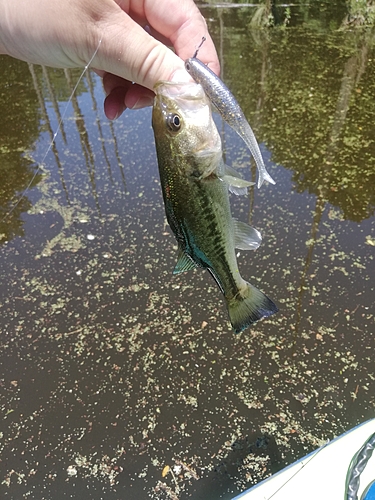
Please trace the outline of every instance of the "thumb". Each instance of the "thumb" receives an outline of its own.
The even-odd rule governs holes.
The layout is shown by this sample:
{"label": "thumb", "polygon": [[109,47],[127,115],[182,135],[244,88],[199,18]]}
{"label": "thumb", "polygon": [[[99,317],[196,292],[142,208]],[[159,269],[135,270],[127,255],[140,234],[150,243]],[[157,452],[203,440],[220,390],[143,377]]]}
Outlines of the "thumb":
{"label": "thumb", "polygon": [[100,42],[99,50],[93,61],[92,66],[99,70],[119,76],[126,80],[137,83],[152,90],[157,80],[170,80],[176,71],[181,72],[182,78],[189,79],[184,67],[184,62],[170,49],[147,33],[141,26],[136,23],[124,12],[117,12],[117,20],[111,19],[111,26],[97,27],[96,37]]}

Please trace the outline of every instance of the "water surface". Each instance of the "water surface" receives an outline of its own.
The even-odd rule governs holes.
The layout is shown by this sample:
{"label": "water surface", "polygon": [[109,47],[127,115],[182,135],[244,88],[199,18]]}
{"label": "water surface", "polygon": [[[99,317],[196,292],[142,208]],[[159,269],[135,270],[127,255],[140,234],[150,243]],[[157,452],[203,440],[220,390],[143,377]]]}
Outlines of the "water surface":
{"label": "water surface", "polygon": [[[101,83],[93,73],[85,75],[67,109],[53,148],[49,145],[80,72],[53,70],[32,66],[4,57],[0,59],[1,72],[0,229],[0,372],[0,489],[2,498],[63,499],[230,498],[337,435],[374,416],[375,396],[374,346],[375,162],[374,39],[371,31],[343,32],[327,28],[331,21],[315,26],[299,23],[286,29],[249,30],[248,9],[203,10],[222,57],[223,77],[240,102],[260,142],[269,173],[278,182],[232,200],[235,216],[256,226],[265,237],[256,253],[239,253],[240,273],[277,302],[281,312],[238,335],[232,333],[220,292],[208,274],[199,270],[173,277],[177,246],[165,219],[151,125],[151,109],[129,112],[112,124],[103,116]],[[257,174],[243,142],[217,119],[226,149],[226,160],[251,180]]]}

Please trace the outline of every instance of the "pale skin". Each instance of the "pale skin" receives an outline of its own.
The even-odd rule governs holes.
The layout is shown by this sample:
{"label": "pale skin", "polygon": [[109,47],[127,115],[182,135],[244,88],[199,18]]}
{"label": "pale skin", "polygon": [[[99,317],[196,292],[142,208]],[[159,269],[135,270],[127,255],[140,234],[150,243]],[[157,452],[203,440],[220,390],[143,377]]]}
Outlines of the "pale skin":
{"label": "pale skin", "polygon": [[103,106],[108,119],[116,119],[127,108],[136,109],[151,105],[154,97],[152,90],[156,82],[162,80],[191,81],[184,68],[184,60],[192,56],[204,35],[207,39],[200,49],[198,57],[219,75],[220,67],[216,51],[205,22],[193,0],[0,0],[0,54],[5,54],[32,63],[61,68],[85,67],[97,51],[90,65],[103,79],[104,88],[107,95]]}

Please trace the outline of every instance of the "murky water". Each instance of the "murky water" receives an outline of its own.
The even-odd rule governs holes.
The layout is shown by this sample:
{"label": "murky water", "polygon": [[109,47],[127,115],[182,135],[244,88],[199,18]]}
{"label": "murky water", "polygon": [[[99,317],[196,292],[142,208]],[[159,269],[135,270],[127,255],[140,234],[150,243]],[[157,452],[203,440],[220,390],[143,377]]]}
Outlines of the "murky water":
{"label": "murky water", "polygon": [[[48,148],[79,72],[48,70],[1,57],[1,70],[0,247],[0,347],[0,483],[1,498],[64,499],[229,498],[310,451],[324,441],[375,415],[374,323],[375,225],[375,96],[374,36],[370,31],[342,32],[325,30],[333,21],[326,12],[322,22],[263,31],[248,29],[248,9],[206,10],[205,14],[222,56],[224,80],[236,95],[262,145],[267,167],[277,183],[232,201],[236,216],[260,229],[265,239],[258,251],[239,255],[241,274],[267,293],[281,308],[279,313],[237,336],[232,333],[220,292],[210,277],[200,270],[176,277],[171,274],[176,258],[176,243],[166,223],[158,175],[150,109],[127,113],[112,125],[102,114],[103,90],[94,74],[85,75],[68,109],[54,147]],[[237,136],[218,121],[226,147],[226,159],[250,180],[256,174],[246,149]]]}

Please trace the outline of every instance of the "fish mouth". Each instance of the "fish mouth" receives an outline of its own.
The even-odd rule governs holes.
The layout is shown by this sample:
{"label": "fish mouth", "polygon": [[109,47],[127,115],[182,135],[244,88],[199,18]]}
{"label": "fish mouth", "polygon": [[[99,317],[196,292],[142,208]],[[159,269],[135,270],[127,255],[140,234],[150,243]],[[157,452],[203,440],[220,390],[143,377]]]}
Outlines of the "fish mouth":
{"label": "fish mouth", "polygon": [[189,144],[189,153],[199,156],[202,161],[208,161],[214,155],[221,156],[221,140],[219,136],[212,120],[210,102],[202,86],[194,82],[181,82],[159,81],[154,87],[155,97],[153,113],[154,134],[164,134],[166,120],[171,113],[177,113],[180,117],[186,135],[192,129],[192,134],[197,136],[199,140]]}
{"label": "fish mouth", "polygon": [[205,106],[210,105],[207,97],[201,85],[194,82],[178,82],[160,81],[155,84],[154,89],[156,96],[156,103],[158,103],[161,108],[169,107],[176,110],[179,108],[185,112],[196,111]]}
{"label": "fish mouth", "polygon": [[174,99],[178,98],[186,100],[199,100],[205,98],[205,93],[202,86],[194,82],[184,82],[158,81],[154,87],[154,91],[156,95],[160,95]]}

